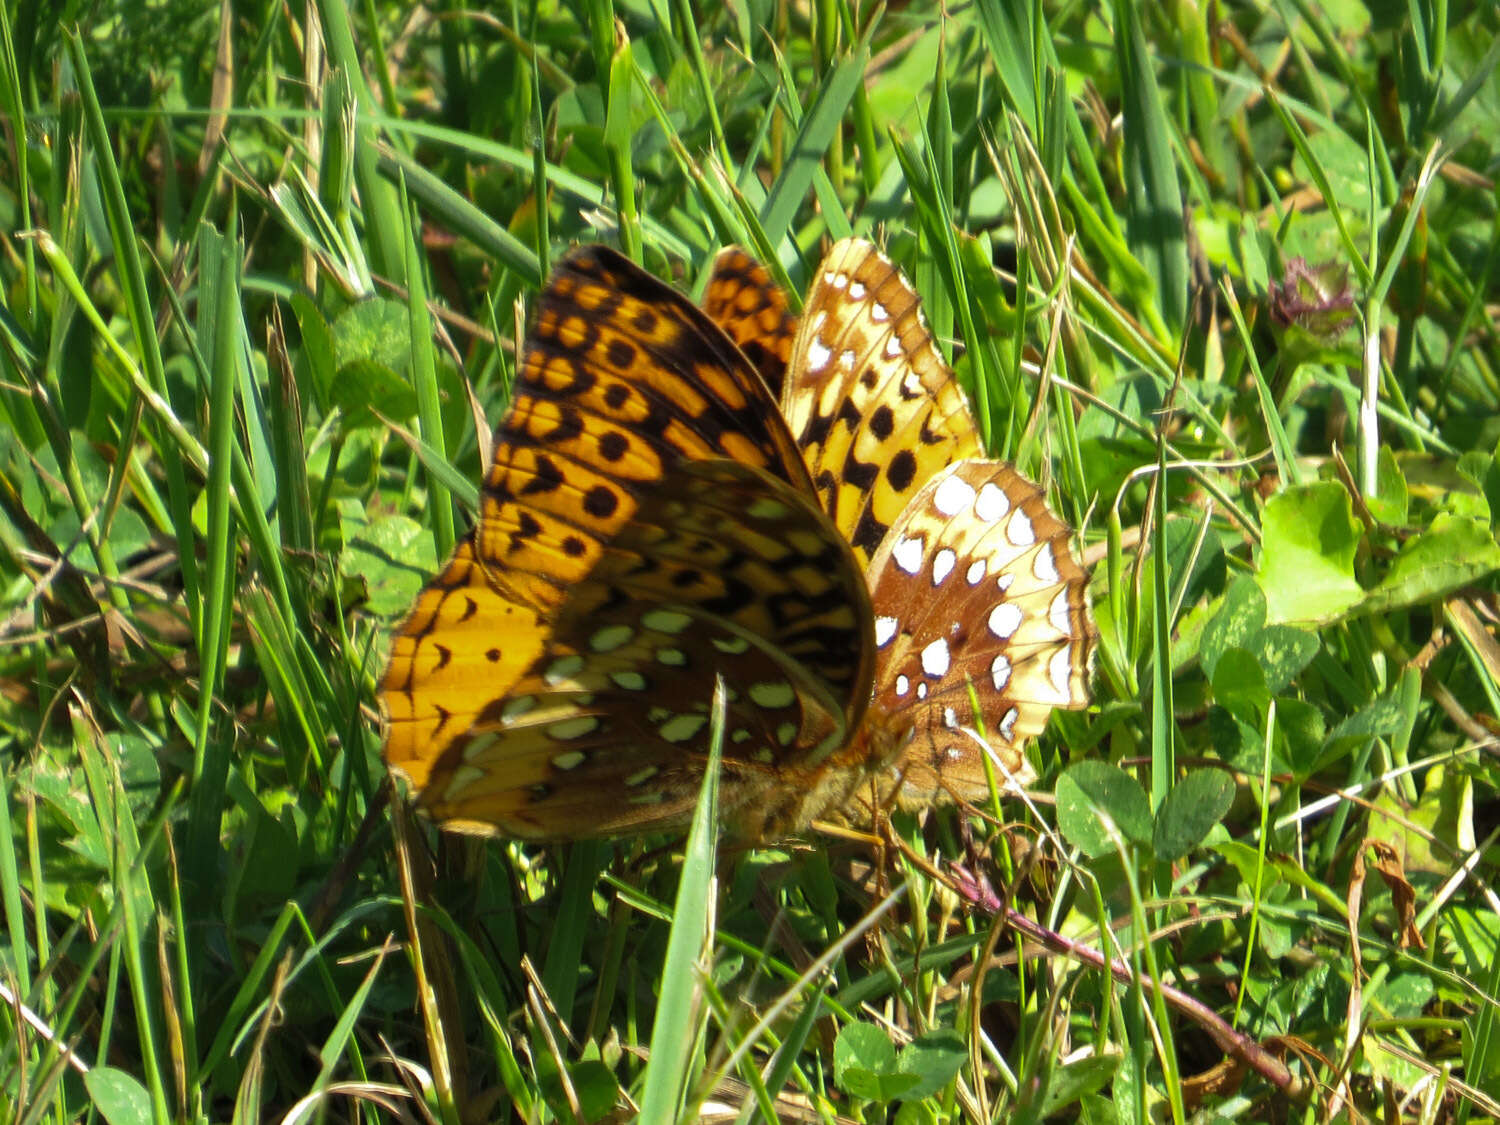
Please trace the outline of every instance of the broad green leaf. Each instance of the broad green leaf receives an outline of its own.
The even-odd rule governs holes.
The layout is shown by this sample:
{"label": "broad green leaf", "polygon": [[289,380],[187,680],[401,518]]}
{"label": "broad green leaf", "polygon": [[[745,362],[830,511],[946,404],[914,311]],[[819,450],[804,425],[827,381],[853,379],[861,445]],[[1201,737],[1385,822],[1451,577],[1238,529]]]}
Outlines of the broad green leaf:
{"label": "broad green leaf", "polygon": [[1361,612],[1385,613],[1438,599],[1459,588],[1478,581],[1500,569],[1500,547],[1489,525],[1477,519],[1440,513],[1427,530],[1407,541],[1379,585],[1369,593],[1360,607]]}
{"label": "broad green leaf", "polygon": [[410,348],[409,316],[404,303],[380,298],[370,298],[353,305],[336,318],[333,327],[334,362],[336,369],[359,359],[370,360],[397,371],[404,371],[409,364]]}
{"label": "broad green leaf", "polygon": [[899,1073],[917,1078],[916,1083],[902,1094],[903,1098],[914,1099],[929,1097],[946,1087],[967,1061],[969,1053],[961,1037],[951,1029],[931,1031],[918,1037],[900,1051],[896,1068]]}
{"label": "broad green leaf", "polygon": [[940,1120],[930,1100],[908,1100],[902,1102],[895,1115],[893,1125],[939,1125]]}
{"label": "broad green leaf", "polygon": [[1113,1077],[1121,1063],[1121,1055],[1090,1056],[1053,1069],[1050,1073],[1046,1092],[1042,1101],[1040,1113],[1042,1118],[1050,1118],[1086,1096],[1098,1093]]}
{"label": "broad green leaf", "polygon": [[1240,648],[1233,648],[1226,651],[1218,661],[1212,683],[1215,699],[1223,706],[1242,719],[1254,722],[1261,715],[1270,698],[1261,664],[1254,656]]}
{"label": "broad green leaf", "polygon": [[433,538],[429,529],[404,515],[391,515],[371,521],[356,500],[343,500],[338,504],[345,548],[339,559],[343,576],[365,583],[366,609],[377,616],[393,617],[411,606],[422,586],[438,567]]}
{"label": "broad green leaf", "polygon": [[346,428],[381,424],[367,407],[390,419],[404,421],[416,414],[416,396],[409,379],[410,359],[409,313],[404,303],[374,297],[352,306],[334,321],[333,334],[335,373],[329,392],[330,403],[344,412]]}
{"label": "broad green leaf", "polygon": [[1362,530],[1354,519],[1349,495],[1341,485],[1328,481],[1289,488],[1267,502],[1263,520],[1263,536],[1257,580],[1266,596],[1268,618],[1272,622],[1329,622],[1337,619],[1359,602],[1364,593],[1353,575],[1353,561]]}
{"label": "broad green leaf", "polygon": [[885,1032],[871,1024],[855,1023],[845,1027],[836,1039],[834,1049],[835,1081],[839,1088],[853,1097],[885,1104],[893,1101],[918,1085],[920,1079],[915,1075],[898,1073],[896,1049]]}
{"label": "broad green leaf", "polygon": [[151,1102],[147,1089],[131,1074],[112,1067],[98,1066],[84,1074],[84,1084],[94,1107],[110,1125],[144,1125],[152,1121]]}
{"label": "broad green leaf", "polygon": [[[1257,729],[1236,716],[1225,707],[1216,705],[1209,708],[1208,719],[1210,742],[1222,760],[1239,769],[1258,775],[1261,771],[1264,752],[1264,738]],[[1277,772],[1280,763],[1272,762],[1272,770]]]}
{"label": "broad green leaf", "polygon": [[395,371],[370,360],[358,359],[339,368],[334,378],[330,394],[331,404],[341,411],[345,429],[382,426],[381,417],[403,421],[415,415],[417,406],[416,394],[410,384]]}
{"label": "broad green leaf", "polygon": [[1397,460],[1389,446],[1382,445],[1377,452],[1377,462],[1376,495],[1366,498],[1367,505],[1376,519],[1387,525],[1400,526],[1406,524],[1409,504],[1409,492],[1406,479]]}
{"label": "broad green leaf", "polygon": [[1316,770],[1327,735],[1326,719],[1320,709],[1299,699],[1281,698],[1277,702],[1277,727],[1283,739],[1292,772],[1300,778],[1306,778]]}
{"label": "broad green leaf", "polygon": [[1256,657],[1264,674],[1266,689],[1274,695],[1285,689],[1315,657],[1320,647],[1319,638],[1314,634],[1288,625],[1271,625],[1262,630],[1244,647]]}
{"label": "broad green leaf", "polygon": [[1101,818],[1106,817],[1115,824],[1127,842],[1144,845],[1151,841],[1152,821],[1149,799],[1138,782],[1118,767],[1101,761],[1083,761],[1069,768],[1058,780],[1056,791],[1058,826],[1067,840],[1092,859],[1116,851],[1116,845]]}
{"label": "broad green leaf", "polygon": [[1403,729],[1405,718],[1400,701],[1394,696],[1384,696],[1340,722],[1329,736],[1319,765],[1323,767],[1350,751],[1354,746],[1373,738],[1390,738]]}
{"label": "broad green leaf", "polygon": [[1206,676],[1212,681],[1215,667],[1222,653],[1230,647],[1249,648],[1247,641],[1264,627],[1266,616],[1266,598],[1252,578],[1245,576],[1236,580],[1226,592],[1218,611],[1203,631],[1200,659]]}
{"label": "broad green leaf", "polygon": [[1153,836],[1153,848],[1156,859],[1161,862],[1171,862],[1186,855],[1204,840],[1229,809],[1235,794],[1235,782],[1228,773],[1215,769],[1200,769],[1187,774],[1170,791],[1157,814]]}
{"label": "broad green leaf", "polygon": [[617,1104],[619,1096],[619,1084],[614,1074],[602,1060],[593,1059],[582,1061],[568,1068],[584,1121],[604,1121]]}

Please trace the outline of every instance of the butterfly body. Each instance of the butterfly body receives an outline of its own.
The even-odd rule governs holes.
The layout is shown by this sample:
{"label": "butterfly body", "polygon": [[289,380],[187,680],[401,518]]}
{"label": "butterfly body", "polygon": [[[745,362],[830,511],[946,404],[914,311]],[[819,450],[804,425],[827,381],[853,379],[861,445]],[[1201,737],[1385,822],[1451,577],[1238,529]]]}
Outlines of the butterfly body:
{"label": "butterfly body", "polygon": [[1051,707],[1083,704],[1093,639],[1082,573],[1039,489],[1002,462],[985,461],[964,398],[922,324],[916,296],[898,272],[866,242],[839,243],[819,271],[800,323],[760,266],[734,250],[718,259],[704,312],[612,251],[588,246],[565,256],[540,298],[509,411],[499,426],[477,526],[398,631],[381,688],[388,721],[385,757],[445,826],[545,841],[681,828],[691,816],[707,760],[715,682],[725,683],[721,815],[730,834],[749,842],[778,838],[838,809],[980,796],[985,771],[965,731],[978,717],[1018,771],[1020,742],[1040,730]]}

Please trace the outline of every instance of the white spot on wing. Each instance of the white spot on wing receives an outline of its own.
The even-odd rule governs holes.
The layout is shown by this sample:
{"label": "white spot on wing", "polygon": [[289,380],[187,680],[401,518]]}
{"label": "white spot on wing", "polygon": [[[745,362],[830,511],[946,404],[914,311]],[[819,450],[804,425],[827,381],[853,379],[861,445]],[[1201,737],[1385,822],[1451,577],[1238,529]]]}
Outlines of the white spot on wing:
{"label": "white spot on wing", "polygon": [[686,655],[681,650],[673,648],[662,648],[656,652],[656,658],[659,663],[668,666],[681,667],[687,664]]}
{"label": "white spot on wing", "polygon": [[628,670],[611,673],[610,679],[619,688],[630,691],[644,691],[647,685],[645,678],[640,673]]}
{"label": "white spot on wing", "polygon": [[928,644],[921,652],[921,662],[924,673],[929,676],[936,678],[947,674],[951,663],[951,658],[947,641],[941,638]]}
{"label": "white spot on wing", "polygon": [[939,512],[951,518],[957,516],[966,511],[974,504],[976,496],[975,489],[967,482],[957,475],[950,475],[939,484],[933,495],[933,503]]}
{"label": "white spot on wing", "polygon": [[550,760],[553,767],[559,770],[568,771],[576,768],[586,760],[586,755],[580,751],[571,751],[556,755]]}
{"label": "white spot on wing", "polygon": [[987,562],[983,559],[978,559],[971,564],[967,571],[966,578],[968,584],[972,586],[977,584],[982,581],[985,576],[987,568]]}
{"label": "white spot on wing", "polygon": [[988,482],[980,488],[975,508],[976,513],[983,522],[993,522],[1003,517],[1009,509],[1010,505],[1004,490],[992,482]]}
{"label": "white spot on wing", "polygon": [[790,722],[779,724],[776,731],[776,737],[779,744],[783,746],[790,746],[797,734],[798,729],[797,724]]}
{"label": "white spot on wing", "polygon": [[1065,646],[1057,651],[1049,661],[1049,674],[1060,704],[1069,702],[1071,698],[1071,685],[1072,665],[1069,648]]}
{"label": "white spot on wing", "polygon": [[659,766],[647,766],[625,777],[625,785],[629,787],[636,787],[651,779],[659,773]]}
{"label": "white spot on wing", "polygon": [[750,685],[749,696],[757,706],[768,709],[782,709],[790,706],[795,701],[795,692],[791,685],[784,681],[769,681]]}
{"label": "white spot on wing", "polygon": [[1057,632],[1065,636],[1071,636],[1070,607],[1068,597],[1068,591],[1065,587],[1055,595],[1049,608],[1049,622]]}
{"label": "white spot on wing", "polygon": [[943,709],[943,725],[949,729],[957,729],[959,725],[955,709],[951,707],[947,707]]}
{"label": "white spot on wing", "polygon": [[465,789],[483,781],[486,776],[485,771],[473,766],[464,766],[454,771],[452,778],[444,793],[445,798],[451,799]]}
{"label": "white spot on wing", "polygon": [[1000,640],[1008,640],[1016,632],[1023,620],[1023,614],[1019,607],[1012,603],[1006,602],[995,606],[988,615],[987,624],[992,634]]}
{"label": "white spot on wing", "polygon": [[823,371],[826,367],[831,356],[830,350],[814,335],[810,340],[807,349],[807,367],[809,371],[815,373]]}
{"label": "white spot on wing", "polygon": [[1038,580],[1046,584],[1054,583],[1060,580],[1060,576],[1055,564],[1054,554],[1051,544],[1044,543],[1033,561],[1033,573]]}
{"label": "white spot on wing", "polygon": [[868,291],[866,286],[861,282],[857,280],[852,280],[848,287],[848,296],[855,301],[860,301],[864,299]]}
{"label": "white spot on wing", "polygon": [[770,497],[764,497],[755,501],[748,509],[748,514],[754,518],[766,520],[783,520],[789,512],[786,505]]}
{"label": "white spot on wing", "polygon": [[871,315],[872,322],[881,323],[887,321],[890,317],[889,311],[880,301],[876,301],[872,304]]}
{"label": "white spot on wing", "polygon": [[905,696],[909,690],[910,686],[910,681],[906,675],[901,674],[896,677],[895,684],[895,692],[898,697]]}
{"label": "white spot on wing", "polygon": [[1019,716],[1018,710],[1012,706],[1006,713],[999,723],[998,728],[1000,735],[1008,742],[1013,741],[1015,726]]}
{"label": "white spot on wing", "polygon": [[928,694],[928,685],[924,682],[918,684],[916,694],[919,701],[925,701]]}
{"label": "white spot on wing", "polygon": [[549,686],[556,686],[576,675],[583,667],[583,659],[579,656],[575,654],[561,657],[553,662],[543,673],[544,682]]}
{"label": "white spot on wing", "polygon": [[635,631],[622,623],[600,629],[589,639],[589,646],[595,653],[606,653],[614,651],[629,642]]}
{"label": "white spot on wing", "polygon": [[1035,540],[1034,529],[1030,520],[1023,511],[1017,510],[1007,525],[1006,532],[1007,537],[1013,545],[1020,547],[1030,546]]}
{"label": "white spot on wing", "polygon": [[903,354],[903,348],[901,342],[893,333],[887,340],[886,346],[884,350],[887,358],[895,359]]}
{"label": "white spot on wing", "polygon": [[915,537],[900,540],[893,549],[892,556],[900,569],[910,575],[916,575],[920,572],[923,552],[923,544],[922,539]]}
{"label": "white spot on wing", "polygon": [[957,558],[955,551],[950,548],[942,548],[934,557],[932,569],[932,582],[934,587],[940,586],[952,572],[956,564]]}
{"label": "white spot on wing", "polygon": [[462,755],[465,760],[471,760],[487,751],[500,739],[497,733],[486,733],[472,739],[465,744]]}
{"label": "white spot on wing", "polygon": [[642,615],[641,622],[644,627],[653,631],[673,635],[683,632],[691,622],[692,618],[688,614],[675,610],[659,609],[650,611]]}
{"label": "white spot on wing", "polygon": [[891,616],[884,616],[876,619],[874,633],[877,647],[882,647],[891,641],[895,635],[898,627],[898,622],[896,618]]}
{"label": "white spot on wing", "polygon": [[992,661],[990,669],[993,686],[997,692],[1005,690],[1009,682],[1012,670],[1011,663],[1004,654],[997,654]]}
{"label": "white spot on wing", "polygon": [[504,705],[501,715],[502,722],[509,723],[534,708],[537,701],[535,696],[527,695],[517,697],[509,701]]}
{"label": "white spot on wing", "polygon": [[552,724],[546,728],[546,732],[551,738],[559,740],[568,740],[580,737],[593,731],[599,727],[599,720],[593,716],[578,716]]}
{"label": "white spot on wing", "polygon": [[695,736],[707,722],[707,716],[691,714],[680,714],[674,716],[659,727],[659,735],[666,741],[675,743],[687,741]]}

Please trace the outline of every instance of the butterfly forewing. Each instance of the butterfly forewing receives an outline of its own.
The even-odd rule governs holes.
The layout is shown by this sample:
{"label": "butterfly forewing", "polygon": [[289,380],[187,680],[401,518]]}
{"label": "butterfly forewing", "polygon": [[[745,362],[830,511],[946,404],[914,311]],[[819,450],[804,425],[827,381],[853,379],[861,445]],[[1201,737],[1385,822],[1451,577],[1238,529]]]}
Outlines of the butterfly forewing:
{"label": "butterfly forewing", "polygon": [[965,460],[945,469],[923,487],[878,549],[870,568],[877,651],[876,702],[883,711],[911,716],[914,739],[902,758],[900,803],[911,807],[946,795],[977,803],[988,795],[982,745],[963,728],[981,728],[990,750],[1021,781],[1029,777],[1019,745],[1042,730],[1052,708],[1080,708],[1087,704],[1090,661],[1096,637],[1087,602],[1087,574],[1070,553],[1068,528],[1048,510],[1042,491],[1003,461]]}
{"label": "butterfly forewing", "polygon": [[480,560],[501,578],[508,595],[550,615],[591,570],[612,533],[631,518],[640,491],[686,460],[725,458],[763,469],[800,489],[808,487],[805,468],[761,378],[738,349],[711,320],[673,290],[604,247],[584,247],[565,256],[541,295],[508,412],[496,433],[495,460],[485,479],[476,548]]}
{"label": "butterfly forewing", "polygon": [[569,839],[679,826],[688,818],[702,778],[716,676],[729,687],[723,794],[734,828],[751,841],[799,827],[850,787],[829,789],[824,761],[849,741],[870,702],[874,646],[867,588],[849,548],[818,505],[799,453],[760,374],[730,338],[684,298],[611,251],[592,246],[567,255],[541,294],[508,414],[497,429],[495,460],[484,481],[480,525],[421,596],[395,639],[381,694],[389,717],[386,760],[419,790],[418,801],[447,826],[539,839]]}
{"label": "butterfly forewing", "polygon": [[740,348],[762,376],[773,396],[780,396],[797,328],[797,321],[790,311],[786,295],[774,281],[765,267],[739,247],[729,247],[717,256],[703,302],[703,309]]}
{"label": "butterfly forewing", "polygon": [[422,803],[444,823],[539,840],[603,836],[681,825],[691,816],[707,754],[715,676],[723,675],[727,691],[721,807],[735,834],[753,839],[797,827],[817,811],[801,807],[817,785],[822,760],[847,742],[867,707],[874,650],[865,584],[848,551],[822,513],[788,486],[756,469],[725,461],[689,463],[641,494],[634,514],[612,537],[587,581],[564,604],[544,649],[506,695],[485,705],[422,796]]}
{"label": "butterfly forewing", "polygon": [[465,738],[474,718],[500,686],[514,683],[541,653],[546,632],[532,607],[499,596],[476,560],[471,539],[463,541],[441,574],[424,589],[395,637],[380,689],[387,720],[384,754],[388,763],[407,777],[415,788],[423,789],[452,746]]}
{"label": "butterfly forewing", "polygon": [[868,242],[850,239],[835,244],[815,274],[805,307],[782,400],[782,409],[802,451],[823,506],[848,538],[863,565],[917,492],[937,471],[959,459],[982,455],[979,438],[962,392],[936,348],[921,312],[918,296],[894,265]]}

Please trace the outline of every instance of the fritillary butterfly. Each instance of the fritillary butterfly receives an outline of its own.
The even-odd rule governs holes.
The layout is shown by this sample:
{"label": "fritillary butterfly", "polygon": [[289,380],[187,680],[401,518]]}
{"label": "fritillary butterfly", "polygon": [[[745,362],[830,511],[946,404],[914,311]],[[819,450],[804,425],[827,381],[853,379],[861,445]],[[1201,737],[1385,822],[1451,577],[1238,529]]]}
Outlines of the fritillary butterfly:
{"label": "fritillary butterfly", "polygon": [[[720,259],[704,313],[615,253],[595,246],[568,254],[544,290],[483,492],[480,522],[400,627],[380,690],[388,721],[385,760],[419,791],[419,802],[446,826],[537,839],[568,839],[679,827],[689,818],[705,764],[714,677],[728,686],[721,806],[731,832],[749,841],[779,836],[848,801],[867,777],[902,777],[901,801],[943,791],[977,794],[955,738],[972,683],[985,718],[1010,748],[1040,728],[1051,705],[1081,706],[1092,640],[1081,570],[1067,552],[1065,527],[1047,512],[1039,491],[1002,463],[964,459],[979,446],[960,391],[931,344],[909,285],[865,243],[841,243],[823,266],[799,328],[761,267],[734,252]],[[781,383],[785,422],[766,386]],[[884,772],[911,738],[899,774]]]}

